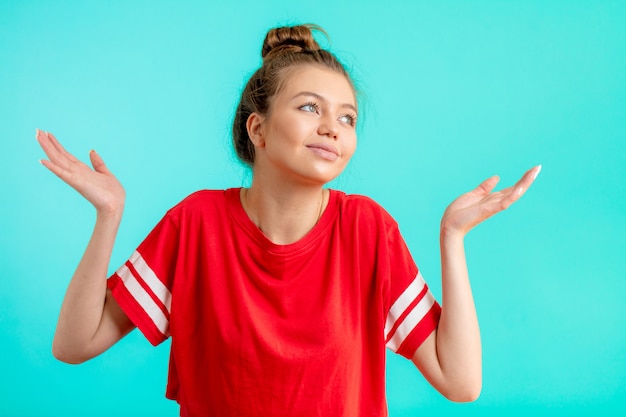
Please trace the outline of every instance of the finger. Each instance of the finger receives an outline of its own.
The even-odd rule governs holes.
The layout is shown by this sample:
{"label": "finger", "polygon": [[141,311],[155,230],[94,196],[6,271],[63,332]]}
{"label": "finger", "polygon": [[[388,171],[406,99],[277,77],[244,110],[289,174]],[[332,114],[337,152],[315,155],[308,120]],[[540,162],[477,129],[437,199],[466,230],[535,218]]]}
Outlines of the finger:
{"label": "finger", "polygon": [[89,154],[91,163],[95,171],[101,173],[106,174],[110,174],[110,172],[106,166],[104,162],[97,152],[95,150],[91,150]]}
{"label": "finger", "polygon": [[536,178],[542,166],[538,165],[525,172],[523,176],[513,185],[509,187],[503,189],[498,192],[504,195],[511,193],[521,196],[530,186]]}
{"label": "finger", "polygon": [[72,160],[73,159],[67,157],[68,154],[57,141],[46,132],[37,129],[37,139],[40,145],[46,154],[52,162],[59,166],[63,167],[67,167]]}
{"label": "finger", "polygon": [[51,141],[46,132],[41,131],[37,129],[37,133],[36,137],[41,147],[45,153],[51,161],[58,165],[63,164],[62,157],[59,153],[57,148]]}
{"label": "finger", "polygon": [[488,195],[495,187],[498,183],[500,179],[497,175],[492,177],[491,177],[484,181],[475,189],[479,194],[484,195]]}
{"label": "finger", "polygon": [[525,192],[532,184],[537,177],[542,168],[542,165],[537,165],[526,172],[519,181],[515,184],[514,188],[518,198],[525,193]]}
{"label": "finger", "polygon": [[46,134],[55,148],[56,148],[59,153],[65,157],[70,161],[73,162],[77,161],[77,158],[76,158],[70,153],[65,150],[65,149],[51,132],[46,132]]}
{"label": "finger", "polygon": [[46,160],[40,160],[40,163],[43,165],[58,177],[65,182],[68,183],[69,179],[70,179],[70,175],[67,170],[66,170],[50,161]]}
{"label": "finger", "polygon": [[514,186],[504,189],[500,191],[501,196],[500,198],[501,204],[502,209],[505,209],[518,200],[528,189],[532,184],[541,170],[542,165],[538,165],[527,171],[522,177]]}
{"label": "finger", "polygon": [[46,154],[46,155],[50,156],[52,154],[56,154],[57,152],[56,148],[51,142],[49,138],[44,131],[42,131],[38,129],[36,129],[36,138],[38,142]]}

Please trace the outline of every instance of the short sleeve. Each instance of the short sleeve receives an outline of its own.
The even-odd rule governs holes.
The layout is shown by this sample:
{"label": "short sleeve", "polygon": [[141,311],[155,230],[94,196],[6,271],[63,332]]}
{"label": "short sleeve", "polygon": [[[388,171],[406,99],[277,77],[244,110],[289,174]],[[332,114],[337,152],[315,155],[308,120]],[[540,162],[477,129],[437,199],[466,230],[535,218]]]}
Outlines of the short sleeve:
{"label": "short sleeve", "polygon": [[108,280],[107,284],[117,302],[129,318],[153,345],[157,345],[169,337],[169,326],[171,307],[173,277],[175,273],[179,238],[178,228],[167,214],[154,228],[127,261]]}
{"label": "short sleeve", "polygon": [[426,338],[437,328],[441,311],[441,307],[435,299],[416,265],[396,225],[388,231],[389,276],[388,297],[387,303],[390,307],[387,313],[384,333],[386,345],[389,349],[407,358],[411,359],[417,349]]}

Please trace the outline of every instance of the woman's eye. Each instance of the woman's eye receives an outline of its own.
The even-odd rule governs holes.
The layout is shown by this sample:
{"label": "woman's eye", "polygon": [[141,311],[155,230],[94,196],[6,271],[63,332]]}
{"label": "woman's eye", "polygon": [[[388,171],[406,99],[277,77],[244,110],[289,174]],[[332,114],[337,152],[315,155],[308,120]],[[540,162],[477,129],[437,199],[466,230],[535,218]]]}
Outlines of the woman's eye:
{"label": "woman's eye", "polygon": [[343,122],[351,125],[354,126],[356,122],[356,117],[355,115],[347,114],[340,117],[339,120]]}
{"label": "woman's eye", "polygon": [[300,107],[300,109],[309,112],[316,112],[318,111],[318,107],[317,104],[313,103],[308,103]]}

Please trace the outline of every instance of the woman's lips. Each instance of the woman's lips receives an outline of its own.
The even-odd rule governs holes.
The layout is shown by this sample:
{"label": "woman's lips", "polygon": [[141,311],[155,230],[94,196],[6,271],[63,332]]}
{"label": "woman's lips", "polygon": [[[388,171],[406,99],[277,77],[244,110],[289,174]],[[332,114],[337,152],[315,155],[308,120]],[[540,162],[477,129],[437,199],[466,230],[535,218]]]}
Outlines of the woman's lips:
{"label": "woman's lips", "polygon": [[336,148],[331,145],[319,143],[311,144],[306,147],[318,156],[323,159],[330,161],[334,161],[338,159],[339,153]]}

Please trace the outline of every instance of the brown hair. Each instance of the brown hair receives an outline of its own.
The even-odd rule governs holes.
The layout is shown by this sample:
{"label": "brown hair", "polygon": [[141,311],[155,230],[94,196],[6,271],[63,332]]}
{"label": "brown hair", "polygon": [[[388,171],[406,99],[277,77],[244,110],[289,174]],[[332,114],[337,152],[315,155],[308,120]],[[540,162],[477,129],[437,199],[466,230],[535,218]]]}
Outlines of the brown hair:
{"label": "brown hair", "polygon": [[280,90],[287,78],[288,70],[296,66],[311,64],[320,65],[344,75],[355,90],[352,81],[344,67],[334,55],[328,51],[321,48],[313,36],[313,31],[318,31],[326,35],[325,31],[319,26],[310,24],[295,26],[274,28],[268,31],[262,46],[261,54],[263,59],[262,66],[251,76],[242,93],[241,98],[236,110],[233,125],[233,142],[237,155],[242,162],[252,166],[255,158],[255,148],[248,135],[246,124],[249,117],[253,112],[262,115],[269,115],[271,100]]}

